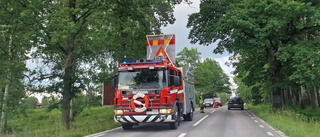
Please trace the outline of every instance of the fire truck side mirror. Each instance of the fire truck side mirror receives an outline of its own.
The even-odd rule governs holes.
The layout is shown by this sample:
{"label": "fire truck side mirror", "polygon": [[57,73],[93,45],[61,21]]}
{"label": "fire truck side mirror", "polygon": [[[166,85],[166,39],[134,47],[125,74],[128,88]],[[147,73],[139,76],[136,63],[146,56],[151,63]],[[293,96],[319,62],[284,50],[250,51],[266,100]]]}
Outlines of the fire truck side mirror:
{"label": "fire truck side mirror", "polygon": [[113,75],[112,80],[112,87],[116,89],[117,89],[118,81],[117,83],[118,77],[118,75]]}

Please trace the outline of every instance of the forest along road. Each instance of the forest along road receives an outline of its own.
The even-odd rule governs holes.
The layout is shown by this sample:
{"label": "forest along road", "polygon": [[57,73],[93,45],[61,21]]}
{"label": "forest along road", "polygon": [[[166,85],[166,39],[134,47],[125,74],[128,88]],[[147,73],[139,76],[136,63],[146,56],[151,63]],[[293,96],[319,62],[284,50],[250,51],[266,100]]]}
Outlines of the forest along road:
{"label": "forest along road", "polygon": [[194,113],[194,117],[193,121],[182,121],[179,127],[175,130],[171,130],[167,124],[162,124],[158,123],[154,124],[147,123],[136,126],[129,130],[124,130],[120,127],[115,129],[86,136],[87,137],[150,137],[148,136],[157,137],[271,137],[282,137],[279,134],[269,127],[259,119],[246,110],[234,109],[228,110],[226,106],[222,106],[224,107],[214,109],[212,108],[206,108],[204,113],[200,113],[198,108]]}

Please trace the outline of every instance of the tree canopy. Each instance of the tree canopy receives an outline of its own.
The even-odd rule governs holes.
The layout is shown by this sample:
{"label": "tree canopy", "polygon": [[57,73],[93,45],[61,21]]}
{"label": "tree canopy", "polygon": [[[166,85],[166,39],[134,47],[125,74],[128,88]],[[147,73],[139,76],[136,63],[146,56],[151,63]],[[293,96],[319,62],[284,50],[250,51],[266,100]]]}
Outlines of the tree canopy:
{"label": "tree canopy", "polygon": [[272,102],[274,108],[280,108],[285,102],[284,97],[290,89],[297,89],[301,87],[307,88],[313,98],[319,90],[319,72],[319,52],[320,13],[320,2],[313,0],[299,0],[295,1],[289,0],[233,0],[229,1],[219,0],[203,0],[200,5],[200,12],[190,15],[188,25],[191,29],[189,36],[192,43],[200,42],[200,44],[207,45],[219,40],[218,46],[215,50],[216,53],[221,53],[225,49],[230,52],[235,54],[238,60],[234,64],[236,67],[236,74],[240,77],[245,84],[250,86],[260,84],[267,85],[272,92],[267,94],[272,94]]}

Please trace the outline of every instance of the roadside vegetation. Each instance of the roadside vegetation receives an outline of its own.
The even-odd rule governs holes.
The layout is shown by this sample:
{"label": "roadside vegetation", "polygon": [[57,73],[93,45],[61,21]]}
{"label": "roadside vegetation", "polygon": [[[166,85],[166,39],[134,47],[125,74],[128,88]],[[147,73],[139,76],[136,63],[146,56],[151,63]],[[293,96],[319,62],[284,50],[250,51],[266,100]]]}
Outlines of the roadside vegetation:
{"label": "roadside vegetation", "polygon": [[273,127],[285,133],[285,135],[292,137],[318,137],[319,135],[320,123],[320,109],[314,110],[310,108],[304,109],[300,109],[299,106],[288,105],[281,110],[274,111],[271,105],[260,105],[254,106],[250,104],[246,106],[247,108],[248,109],[266,122]]}
{"label": "roadside vegetation", "polygon": [[[56,109],[61,110],[60,116],[54,121],[60,121],[64,128],[72,130],[73,118],[76,123],[77,115],[81,114],[81,108],[84,108],[83,104],[77,104],[76,100],[84,99],[78,94],[84,94],[91,102],[92,98],[99,97],[101,93],[94,94],[95,90],[102,91],[99,87],[102,83],[110,83],[112,75],[116,73],[116,64],[124,60],[135,60],[146,57],[146,41],[145,36],[152,34],[161,34],[161,27],[169,24],[173,24],[175,20],[173,13],[175,5],[180,4],[182,0],[140,0],[130,1],[108,0],[91,1],[83,0],[50,0],[46,1],[40,0],[30,0],[22,1],[0,0],[0,13],[1,18],[0,23],[0,114],[1,114],[0,125],[1,136],[9,133],[16,128],[13,124],[11,120],[16,120],[14,113],[18,110],[25,114],[29,113],[27,109],[35,109],[34,103],[37,103],[35,98],[30,98],[32,94],[39,93],[44,93],[53,95],[57,100],[50,100],[42,104],[51,110]],[[52,136],[57,133],[53,131]],[[188,0],[182,2],[189,2]]]}
{"label": "roadside vegetation", "polygon": [[[255,105],[248,108],[254,113],[276,128],[280,129],[290,136],[319,136],[319,132],[320,76],[320,56],[319,52],[320,26],[320,4],[318,0],[228,0],[202,0],[200,6],[200,11],[189,16],[187,27],[191,28],[189,35],[192,43],[197,43],[208,46],[217,41],[218,45],[214,50],[214,53],[223,53],[227,51],[234,54],[228,64],[235,67],[234,75],[235,73],[234,81],[238,87],[233,91],[247,103]],[[260,104],[272,104],[266,106]]]}
{"label": "roadside vegetation", "polygon": [[200,58],[201,53],[195,48],[188,49],[186,46],[182,51],[177,54],[177,65],[180,67],[188,68],[191,72],[193,72],[195,80],[194,83],[196,91],[196,103],[199,104],[198,100],[200,93],[203,93],[205,99],[206,98],[214,98],[219,97],[225,102],[230,95],[231,93],[229,78],[227,74],[223,71],[220,65],[216,60],[208,58],[204,59],[201,60],[201,56]]}
{"label": "roadside vegetation", "polygon": [[61,119],[61,111],[57,109],[52,110],[51,112],[47,112],[47,109],[32,109],[26,110],[24,114],[18,113],[11,118],[8,122],[10,129],[9,134],[5,135],[5,137],[17,137],[15,136],[24,137],[53,137],[51,136],[60,137],[78,137],[96,133],[111,129],[120,126],[120,124],[114,122],[113,115],[113,107],[106,108],[98,107],[94,107],[90,108],[85,108],[74,120],[70,126],[70,129],[68,130],[63,127]]}

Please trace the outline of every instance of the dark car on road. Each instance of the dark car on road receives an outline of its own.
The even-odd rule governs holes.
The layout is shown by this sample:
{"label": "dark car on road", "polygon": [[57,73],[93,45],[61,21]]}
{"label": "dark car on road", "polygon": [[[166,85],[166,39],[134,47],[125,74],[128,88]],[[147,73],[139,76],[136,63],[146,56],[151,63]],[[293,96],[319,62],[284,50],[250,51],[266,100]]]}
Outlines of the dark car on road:
{"label": "dark car on road", "polygon": [[237,96],[233,96],[235,97],[230,97],[228,101],[228,110],[230,110],[230,108],[239,108],[243,110],[244,108],[244,104],[243,100],[239,97]]}
{"label": "dark car on road", "polygon": [[207,107],[212,107],[214,102],[213,99],[205,99],[203,104],[204,104],[205,109]]}

